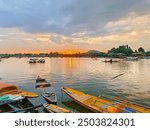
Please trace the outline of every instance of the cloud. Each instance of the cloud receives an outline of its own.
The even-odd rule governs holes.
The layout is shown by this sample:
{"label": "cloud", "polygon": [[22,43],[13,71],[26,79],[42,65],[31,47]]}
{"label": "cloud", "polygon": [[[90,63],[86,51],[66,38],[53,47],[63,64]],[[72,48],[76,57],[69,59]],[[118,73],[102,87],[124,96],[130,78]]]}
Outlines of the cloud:
{"label": "cloud", "polygon": [[[149,13],[150,9],[150,7],[149,9],[150,4],[149,0],[144,0],[140,1],[134,0],[92,0],[70,0],[62,0],[64,1],[56,0],[20,0],[11,0],[3,1],[5,0],[0,0],[0,16],[1,18],[0,23],[0,27],[16,27],[21,29],[27,32],[34,33],[56,33],[66,35],[71,35],[75,33],[88,32],[92,32],[88,35],[97,35],[97,33],[104,33],[105,29],[104,32],[99,31],[102,29],[104,25],[110,21],[114,21],[127,16],[130,12],[135,12],[138,14]],[[109,31],[107,30],[106,30],[107,33]]]}
{"label": "cloud", "polygon": [[62,0],[64,1],[56,0],[6,0],[0,0],[0,37],[1,43],[4,42],[0,46],[14,47],[19,46],[21,49],[21,44],[26,49],[30,48],[41,49],[47,49],[48,47],[52,49],[57,48],[59,49],[65,47],[84,48],[88,49],[93,48],[105,49],[111,47],[116,46],[121,43],[128,42],[134,46],[138,45],[134,42],[145,45],[145,47],[149,48],[148,45],[150,30],[150,0],[143,0],[139,1],[135,0]]}

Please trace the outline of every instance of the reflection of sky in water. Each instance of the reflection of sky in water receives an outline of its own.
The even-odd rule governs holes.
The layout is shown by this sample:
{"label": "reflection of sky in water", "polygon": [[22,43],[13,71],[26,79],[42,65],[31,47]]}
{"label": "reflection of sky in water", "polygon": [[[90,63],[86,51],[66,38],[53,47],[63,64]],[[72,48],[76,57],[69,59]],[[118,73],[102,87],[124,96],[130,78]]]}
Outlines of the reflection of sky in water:
{"label": "reflection of sky in water", "polygon": [[[40,94],[41,92],[40,90],[36,90],[34,86],[37,75],[40,75],[45,78],[51,83],[53,87],[53,91],[57,93],[59,99],[60,97],[60,87],[72,87],[87,93],[97,96],[101,94],[106,95],[111,95],[111,96],[115,95],[132,99],[140,100],[146,104],[150,104],[150,83],[149,72],[150,60],[143,59],[136,62],[128,61],[122,61],[118,63],[107,63],[101,62],[105,59],[100,59],[96,60],[89,58],[46,58],[46,64],[29,64],[27,58],[18,59],[14,58],[4,59],[0,63],[0,76],[3,82],[13,83],[20,86],[24,89],[36,92]],[[123,73],[123,75],[113,80],[110,78]],[[59,100],[59,104],[62,105],[60,101]]]}

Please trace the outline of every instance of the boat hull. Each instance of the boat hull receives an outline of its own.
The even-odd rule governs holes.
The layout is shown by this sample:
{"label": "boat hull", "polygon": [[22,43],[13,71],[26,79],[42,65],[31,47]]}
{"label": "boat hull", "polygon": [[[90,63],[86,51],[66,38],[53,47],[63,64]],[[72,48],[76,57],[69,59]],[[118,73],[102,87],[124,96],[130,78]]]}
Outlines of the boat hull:
{"label": "boat hull", "polygon": [[101,97],[97,97],[83,93],[83,92],[78,91],[71,88],[62,88],[63,93],[64,92],[77,103],[87,109],[91,110],[92,112],[101,113],[150,113],[150,108],[148,108],[135,104],[128,102],[130,101],[125,100],[115,101],[115,102],[107,100]]}

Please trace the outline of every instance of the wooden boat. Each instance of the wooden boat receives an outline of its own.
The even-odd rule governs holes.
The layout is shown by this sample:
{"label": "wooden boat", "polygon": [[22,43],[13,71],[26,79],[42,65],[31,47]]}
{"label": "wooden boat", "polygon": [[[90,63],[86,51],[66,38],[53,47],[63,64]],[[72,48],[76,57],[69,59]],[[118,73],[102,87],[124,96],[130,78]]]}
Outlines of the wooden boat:
{"label": "wooden boat", "polygon": [[37,59],[31,59],[27,62],[32,63],[37,63]]}
{"label": "wooden boat", "polygon": [[[20,102],[20,100],[15,102],[11,102],[7,104],[1,105],[0,104],[0,108],[1,112],[6,113],[15,113],[26,112],[24,113],[31,112],[35,113],[39,112],[37,108],[44,106],[42,104],[40,105],[34,105],[29,101],[31,100],[25,99],[21,100]],[[5,108],[8,108],[9,106],[9,110],[5,110]]]}
{"label": "wooden boat", "polygon": [[43,105],[46,110],[51,113],[71,113],[71,111],[56,105],[52,104],[45,104]]}
{"label": "wooden boat", "polygon": [[40,59],[36,62],[41,63],[45,63],[45,59]]}
{"label": "wooden boat", "polygon": [[45,100],[49,103],[52,104],[57,104],[57,95],[54,93],[45,93],[45,95],[42,95]]}
{"label": "wooden boat", "polygon": [[50,87],[52,85],[46,81],[47,80],[43,78],[42,79],[39,75],[36,80],[36,87],[39,88]]}
{"label": "wooden boat", "polygon": [[22,100],[26,97],[23,97],[19,95],[15,95],[7,94],[9,95],[0,96],[0,105],[4,105],[10,103],[11,103]]}
{"label": "wooden boat", "polygon": [[31,59],[27,62],[32,63],[45,63],[45,59],[35,59],[37,58],[33,59],[34,58]]}
{"label": "wooden boat", "polygon": [[105,58],[105,61],[101,61],[107,63],[119,62],[119,60],[115,60],[111,59],[107,60]]}
{"label": "wooden boat", "polygon": [[126,60],[129,61],[138,61],[139,58],[137,57],[126,57]]}
{"label": "wooden boat", "polygon": [[113,102],[101,97],[97,97],[90,95],[84,93],[71,88],[62,88],[63,93],[64,92],[77,103],[82,106],[94,112],[99,113],[97,112],[104,113],[150,113],[150,108],[149,108],[139,105],[132,103],[126,100],[118,101]]}
{"label": "wooden boat", "polygon": [[25,91],[23,90],[18,89],[16,86],[8,84],[1,82],[0,83],[0,96],[9,95],[7,94],[15,95],[19,95],[26,98],[31,98],[39,96],[38,95],[34,93]]}
{"label": "wooden boat", "polygon": [[38,76],[36,80],[36,83],[45,82],[47,82],[46,79],[42,78],[39,76]]}

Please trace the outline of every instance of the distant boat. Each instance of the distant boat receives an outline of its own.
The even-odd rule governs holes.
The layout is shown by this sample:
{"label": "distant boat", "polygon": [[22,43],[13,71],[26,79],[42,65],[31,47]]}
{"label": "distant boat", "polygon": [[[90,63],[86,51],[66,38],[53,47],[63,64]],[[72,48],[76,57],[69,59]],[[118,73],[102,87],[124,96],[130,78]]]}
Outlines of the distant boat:
{"label": "distant boat", "polygon": [[57,102],[57,95],[54,93],[45,93],[45,95],[42,95],[45,100],[49,103],[51,104],[55,104],[56,106]]}
{"label": "distant boat", "polygon": [[71,88],[62,88],[63,93],[64,92],[77,103],[85,108],[86,108],[94,112],[101,113],[150,113],[150,108],[145,107],[131,103],[130,102],[126,100],[118,101],[110,101],[106,99],[101,97],[97,97],[90,95],[84,93]]}
{"label": "distant boat", "polygon": [[34,58],[31,59],[27,62],[32,63],[37,63],[37,59],[32,59]]}
{"label": "distant boat", "polygon": [[106,59],[104,59],[106,60],[101,62],[107,62],[105,63],[109,62],[107,63],[119,62],[118,60],[108,59],[110,60]]}
{"label": "distant boat", "polygon": [[42,78],[39,76],[38,76],[36,80],[36,85],[37,89],[38,87],[42,88],[46,87],[50,87],[51,85],[52,84],[48,83],[46,79]]}
{"label": "distant boat", "polygon": [[139,58],[137,57],[126,57],[126,60],[129,61],[138,61]]}
{"label": "distant boat", "polygon": [[32,63],[45,63],[45,59],[40,59],[32,58],[27,62]]}
{"label": "distant boat", "polygon": [[73,113],[69,110],[56,105],[52,104],[45,104],[43,105],[46,110],[50,113]]}
{"label": "distant boat", "polygon": [[45,59],[40,59],[36,62],[41,63],[45,63]]}

